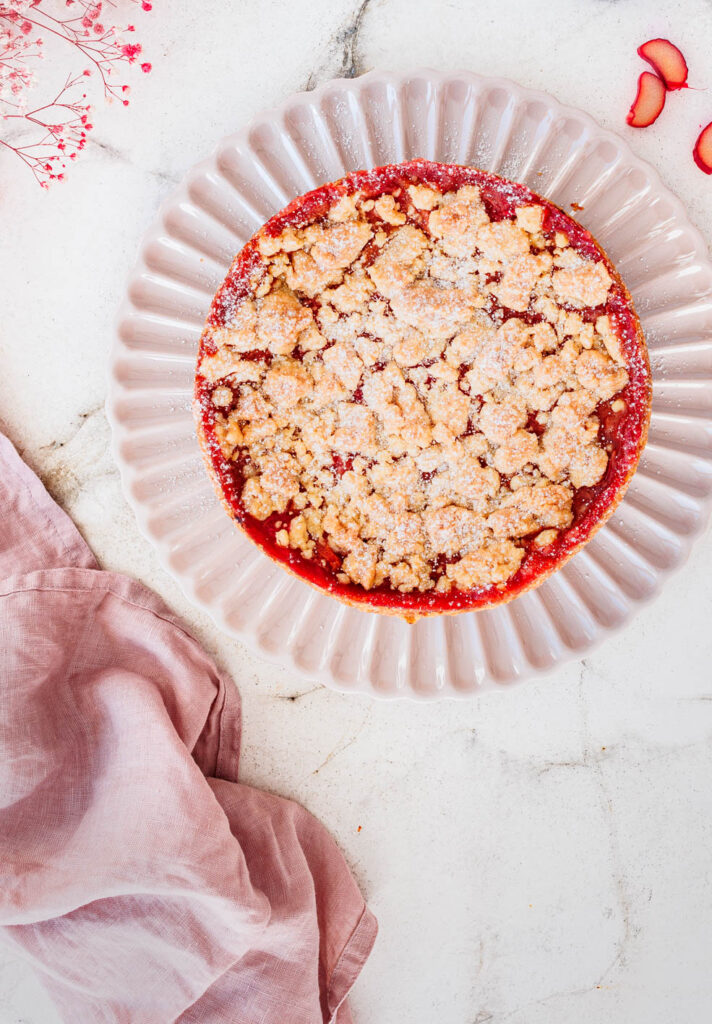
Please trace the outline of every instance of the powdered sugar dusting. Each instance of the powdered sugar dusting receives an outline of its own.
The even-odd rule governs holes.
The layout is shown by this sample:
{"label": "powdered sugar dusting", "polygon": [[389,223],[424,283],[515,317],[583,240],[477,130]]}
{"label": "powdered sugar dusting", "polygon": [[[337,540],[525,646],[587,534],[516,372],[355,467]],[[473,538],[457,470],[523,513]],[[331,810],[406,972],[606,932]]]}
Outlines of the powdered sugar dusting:
{"label": "powdered sugar dusting", "polygon": [[635,356],[608,301],[618,295],[603,255],[571,220],[523,187],[476,171],[478,183],[463,182],[462,169],[420,163],[355,175],[297,201],[274,219],[242,250],[216,300],[202,343],[196,391],[209,432],[212,459],[234,468],[231,500],[293,564],[308,564],[346,586],[408,594],[448,594],[504,586],[544,553],[553,559],[612,471],[615,433],[629,413],[629,360]]}

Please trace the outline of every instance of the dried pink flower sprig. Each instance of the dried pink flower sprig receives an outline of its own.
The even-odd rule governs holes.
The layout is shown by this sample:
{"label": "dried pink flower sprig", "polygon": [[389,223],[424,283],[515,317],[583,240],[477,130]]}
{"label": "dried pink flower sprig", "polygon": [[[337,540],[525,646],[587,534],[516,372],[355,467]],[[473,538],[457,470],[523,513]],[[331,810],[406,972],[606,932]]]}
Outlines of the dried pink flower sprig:
{"label": "dried pink flower sprig", "polygon": [[[66,169],[86,145],[88,131],[92,129],[90,104],[87,91],[88,79],[98,76],[106,99],[128,105],[129,85],[118,82],[121,65],[138,63],[142,52],[140,43],[126,41],[126,35],[136,31],[133,23],[122,26],[113,23],[118,8],[113,0],[0,0],[0,145],[16,154],[32,172],[42,187],[46,188],[53,181],[63,179]],[[69,74],[62,88],[47,102],[28,110],[28,91],[35,83],[34,65],[43,55],[46,37],[68,45],[85,66]],[[17,143],[8,140],[3,131],[11,126],[32,132],[30,141]],[[153,8],[150,0],[124,0],[148,12]],[[151,72],[151,64],[143,61],[140,65],[142,72]]]}

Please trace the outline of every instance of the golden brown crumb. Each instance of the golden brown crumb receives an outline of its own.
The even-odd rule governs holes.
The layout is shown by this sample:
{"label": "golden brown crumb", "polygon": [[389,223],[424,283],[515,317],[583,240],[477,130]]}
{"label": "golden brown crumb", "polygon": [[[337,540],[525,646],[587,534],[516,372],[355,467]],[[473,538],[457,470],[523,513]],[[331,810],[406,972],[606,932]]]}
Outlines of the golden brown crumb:
{"label": "golden brown crumb", "polygon": [[[330,548],[336,578],[368,590],[385,584],[403,593],[503,585],[518,569],[525,555],[524,537],[543,550],[572,523],[574,490],[595,485],[607,471],[608,453],[599,441],[598,403],[610,400],[613,412],[625,411],[625,401],[615,397],[629,381],[619,336],[607,315],[586,316],[586,309],[605,305],[612,281],[604,263],[582,258],[562,231],[546,238],[541,205],[520,206],[512,218],[491,222],[478,188],[469,185],[446,193],[413,184],[404,192],[366,200],[358,193],[340,198],[322,221],[258,239],[261,261],[251,295],[236,302],[227,325],[211,329],[198,371],[210,385],[216,435],[225,458],[242,460],[244,509],[258,520],[277,518],[276,542],[312,560]],[[505,318],[491,312],[499,306],[509,311]]]}

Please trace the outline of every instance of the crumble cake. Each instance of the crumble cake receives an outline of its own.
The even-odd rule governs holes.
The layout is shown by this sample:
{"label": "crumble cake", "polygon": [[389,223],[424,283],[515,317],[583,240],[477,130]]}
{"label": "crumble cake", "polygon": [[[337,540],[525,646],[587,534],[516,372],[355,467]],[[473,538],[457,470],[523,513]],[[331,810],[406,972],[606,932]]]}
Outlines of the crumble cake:
{"label": "crumble cake", "polygon": [[474,168],[417,161],[352,174],[298,198],[264,225],[239,253],[215,298],[199,347],[194,404],[197,430],[207,465],[228,513],[268,555],[316,587],[350,603],[415,619],[419,615],[473,609],[504,602],[541,581],[575,552],[611,514],[632,475],[645,442],[652,398],[646,345],[629,295],[613,266],[591,235],[557,207],[521,185]]}

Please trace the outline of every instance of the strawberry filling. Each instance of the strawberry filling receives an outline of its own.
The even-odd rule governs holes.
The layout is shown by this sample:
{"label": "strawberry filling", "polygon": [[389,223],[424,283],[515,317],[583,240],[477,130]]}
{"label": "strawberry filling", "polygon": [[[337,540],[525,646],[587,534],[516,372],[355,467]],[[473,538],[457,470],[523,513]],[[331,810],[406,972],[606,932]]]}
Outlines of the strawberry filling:
{"label": "strawberry filling", "polygon": [[[614,506],[634,470],[643,443],[649,414],[650,384],[647,357],[630,300],[610,262],[589,233],[559,209],[525,187],[473,168],[416,161],[359,172],[300,197],[265,224],[263,235],[276,238],[288,229],[321,222],[340,199],[356,192],[366,200],[388,195],[402,197],[409,186],[424,185],[447,193],[466,185],[477,185],[491,223],[513,219],[519,207],[542,207],[543,252],[555,253],[559,235],[566,234],[569,246],[582,258],[605,265],[613,281],[604,304],[582,310],[582,320],[593,323],[606,315],[624,353],[628,382],[615,401],[600,401],[595,410],[599,423],[598,443],[609,453],[606,471],[595,485],[575,488],[572,521],[548,546],[540,547],[536,534],[520,539],[525,553],[516,572],[504,583],[464,590],[453,587],[446,593],[435,590],[404,593],[386,583],[367,589],[343,580],[344,557],[321,539],[310,558],[278,541],[298,513],[292,506],[258,520],[246,510],[242,496],[246,478],[245,460],[226,457],[216,434],[216,410],[210,399],[214,389],[199,373],[196,378],[196,399],[212,465],[225,500],[246,533],[273,559],[285,565],[309,583],[348,600],[386,610],[431,613],[484,607],[515,596],[560,565],[593,531]],[[251,293],[251,280],[262,259],[255,238],[242,250],[214,301],[208,323],[210,328],[220,328],[227,323],[237,300]],[[491,294],[485,312],[502,323],[515,316],[531,326],[543,322],[542,314],[533,308],[515,313]],[[336,480],[351,470],[352,458],[335,455],[333,469]],[[433,567],[434,578],[444,574],[454,559],[445,553]],[[241,357],[269,363],[272,357],[267,351],[254,350]],[[409,209],[410,220],[425,230],[428,217]],[[543,431],[537,419],[531,416],[526,428],[537,436]],[[204,335],[199,359],[212,348]],[[353,404],[363,405],[361,390],[354,391]],[[408,207],[397,197],[393,209]],[[372,258],[365,249],[364,265]],[[423,473],[425,484],[431,474]],[[508,486],[505,472],[502,486]]]}

